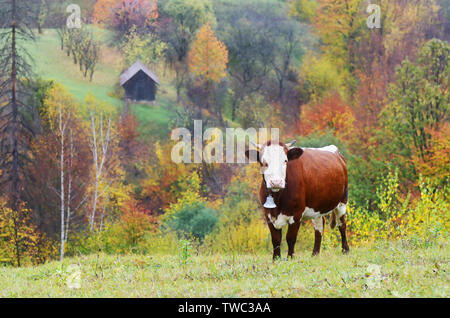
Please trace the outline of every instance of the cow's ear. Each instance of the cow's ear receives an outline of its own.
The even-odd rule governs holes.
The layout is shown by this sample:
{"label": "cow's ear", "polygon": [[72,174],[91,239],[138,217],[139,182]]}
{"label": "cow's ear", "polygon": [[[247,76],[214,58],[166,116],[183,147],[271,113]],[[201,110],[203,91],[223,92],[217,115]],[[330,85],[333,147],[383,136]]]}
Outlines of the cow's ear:
{"label": "cow's ear", "polygon": [[259,151],[255,150],[246,150],[245,153],[246,157],[248,158],[250,163],[253,162],[249,160],[255,160],[260,163]]}
{"label": "cow's ear", "polygon": [[287,156],[289,161],[292,160],[299,158],[303,153],[303,149],[301,148],[295,147],[297,148],[292,148],[288,150]]}

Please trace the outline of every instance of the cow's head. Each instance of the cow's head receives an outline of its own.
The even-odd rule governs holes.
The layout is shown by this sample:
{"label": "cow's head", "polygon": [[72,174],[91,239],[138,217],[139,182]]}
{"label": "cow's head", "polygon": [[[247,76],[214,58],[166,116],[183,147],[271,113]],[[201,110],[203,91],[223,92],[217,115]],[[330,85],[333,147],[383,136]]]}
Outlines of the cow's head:
{"label": "cow's head", "polygon": [[286,170],[288,161],[299,158],[304,151],[300,148],[295,148],[291,147],[295,142],[295,140],[286,144],[280,143],[282,142],[276,143],[270,141],[262,145],[252,144],[259,150],[247,150],[245,155],[249,158],[255,158],[255,154],[252,154],[252,151],[256,152],[256,158],[261,166],[267,188],[275,192],[285,188],[286,182]]}

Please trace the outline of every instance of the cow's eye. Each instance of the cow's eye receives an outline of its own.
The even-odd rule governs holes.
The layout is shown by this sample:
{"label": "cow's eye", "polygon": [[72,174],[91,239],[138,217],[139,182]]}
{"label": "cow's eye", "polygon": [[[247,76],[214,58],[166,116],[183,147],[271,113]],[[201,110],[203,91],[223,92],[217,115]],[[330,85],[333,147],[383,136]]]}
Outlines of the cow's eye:
{"label": "cow's eye", "polygon": [[289,161],[287,159],[283,162],[287,163]]}
{"label": "cow's eye", "polygon": [[268,166],[268,165],[265,161],[263,164],[264,169],[265,168],[269,167]]}

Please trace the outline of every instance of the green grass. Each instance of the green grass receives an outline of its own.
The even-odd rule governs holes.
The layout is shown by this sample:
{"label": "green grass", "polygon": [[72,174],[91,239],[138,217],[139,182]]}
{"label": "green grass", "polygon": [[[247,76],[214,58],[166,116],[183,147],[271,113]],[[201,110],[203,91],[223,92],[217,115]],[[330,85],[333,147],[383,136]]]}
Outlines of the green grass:
{"label": "green grass", "polygon": [[143,139],[147,139],[149,137],[155,137],[160,140],[166,140],[169,136],[169,125],[170,119],[175,115],[170,111],[175,107],[179,107],[178,105],[168,98],[164,96],[157,96],[155,105],[143,104],[134,104],[130,105],[131,112],[139,119],[141,124],[139,128],[139,131]]}
{"label": "green grass", "polygon": [[86,95],[90,92],[98,99],[109,103],[115,106],[122,106],[122,101],[107,95],[113,90],[113,86],[117,83],[120,72],[111,65],[99,64],[93,78],[92,82],[84,78],[78,66],[73,63],[72,57],[68,57],[65,52],[60,50],[59,41],[56,30],[50,29],[45,29],[43,35],[36,35],[36,41],[27,43],[26,47],[34,61],[33,66],[34,72],[39,76],[45,79],[52,79],[62,84],[68,88],[69,92],[73,94],[79,101],[83,101]]}
{"label": "green grass", "polygon": [[[449,297],[449,255],[446,243],[423,249],[406,248],[396,244],[375,244],[371,247],[353,248],[349,255],[342,255],[336,248],[326,250],[318,257],[310,257],[310,251],[300,251],[294,260],[272,262],[270,253],[261,255],[207,256],[195,256],[182,260],[180,255],[146,255],[114,256],[101,254],[67,259],[62,263],[54,262],[35,267],[19,268],[0,268],[0,297],[187,297],[268,297]],[[71,264],[78,266],[81,274],[80,288],[68,288],[67,283],[72,271]],[[379,276],[370,275],[368,268],[371,264],[379,265],[381,270]],[[370,284],[370,278],[374,277],[374,285]]]}

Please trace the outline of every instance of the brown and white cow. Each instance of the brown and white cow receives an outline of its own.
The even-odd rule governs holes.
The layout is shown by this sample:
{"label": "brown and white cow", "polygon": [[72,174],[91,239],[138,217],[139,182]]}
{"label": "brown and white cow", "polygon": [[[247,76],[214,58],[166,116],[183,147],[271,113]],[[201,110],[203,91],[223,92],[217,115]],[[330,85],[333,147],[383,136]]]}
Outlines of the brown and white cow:
{"label": "brown and white cow", "polygon": [[331,213],[331,229],[338,225],[342,241],[342,250],[345,254],[349,249],[346,237],[346,221],[345,216],[348,197],[348,180],[346,162],[337,147],[333,145],[321,148],[307,148],[291,147],[295,141],[288,144],[269,142],[262,145],[255,145],[258,149],[255,155],[254,150],[247,150],[245,155],[249,158],[256,158],[262,167],[263,178],[260,189],[260,199],[263,205],[268,196],[272,195],[276,208],[264,208],[265,217],[271,233],[274,259],[280,257],[280,249],[282,234],[281,227],[288,225],[286,238],[288,246],[288,256],[292,257],[299,227],[302,220],[311,219],[315,229],[315,240],[313,255],[319,255],[325,220],[324,216]]}

